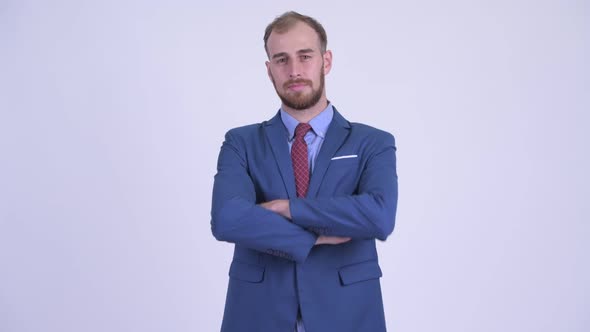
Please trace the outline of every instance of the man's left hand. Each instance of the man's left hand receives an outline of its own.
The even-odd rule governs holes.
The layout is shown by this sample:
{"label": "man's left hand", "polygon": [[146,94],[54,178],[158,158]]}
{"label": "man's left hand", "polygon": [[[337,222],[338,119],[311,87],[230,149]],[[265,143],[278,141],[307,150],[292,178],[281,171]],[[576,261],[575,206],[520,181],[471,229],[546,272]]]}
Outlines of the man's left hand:
{"label": "man's left hand", "polygon": [[290,220],[291,218],[289,202],[289,200],[285,199],[276,199],[278,200],[274,200],[267,202],[262,203],[259,205],[266,209],[274,212]]}

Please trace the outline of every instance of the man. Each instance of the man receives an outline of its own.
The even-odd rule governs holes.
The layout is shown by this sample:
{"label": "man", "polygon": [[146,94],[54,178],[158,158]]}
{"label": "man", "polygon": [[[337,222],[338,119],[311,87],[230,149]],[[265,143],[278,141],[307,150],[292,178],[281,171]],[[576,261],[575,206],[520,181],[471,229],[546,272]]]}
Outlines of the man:
{"label": "man", "polygon": [[277,18],[267,27],[264,39],[268,60],[266,64],[268,75],[282,103],[278,114],[268,121],[230,130],[226,135],[220,152],[213,190],[211,230],[217,239],[235,244],[222,328],[226,332],[331,332],[377,332],[386,330],[379,278],[381,274],[374,239],[385,240],[393,230],[397,203],[397,181],[394,137],[390,134],[365,125],[347,122],[327,100],[323,77],[329,73],[332,65],[332,53],[327,49],[327,37],[323,28],[315,19],[293,12],[288,12]]}

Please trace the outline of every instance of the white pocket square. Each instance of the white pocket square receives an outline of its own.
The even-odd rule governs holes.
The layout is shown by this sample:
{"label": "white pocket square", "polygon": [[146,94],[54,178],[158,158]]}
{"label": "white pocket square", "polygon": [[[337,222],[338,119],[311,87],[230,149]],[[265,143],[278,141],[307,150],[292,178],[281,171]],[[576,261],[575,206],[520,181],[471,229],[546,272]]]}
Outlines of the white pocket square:
{"label": "white pocket square", "polygon": [[355,154],[353,155],[349,155],[337,156],[330,159],[332,160],[337,160],[341,159],[354,158],[359,157]]}

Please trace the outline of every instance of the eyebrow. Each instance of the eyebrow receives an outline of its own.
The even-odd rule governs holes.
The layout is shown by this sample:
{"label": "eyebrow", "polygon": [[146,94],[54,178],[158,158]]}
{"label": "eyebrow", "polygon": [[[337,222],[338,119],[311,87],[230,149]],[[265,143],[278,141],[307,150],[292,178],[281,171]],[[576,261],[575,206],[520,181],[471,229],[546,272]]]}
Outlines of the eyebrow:
{"label": "eyebrow", "polygon": [[279,52],[281,53],[274,54],[272,57],[272,59],[274,59],[282,57],[287,56],[287,53],[285,52]]}
{"label": "eyebrow", "polygon": [[[309,48],[305,49],[302,49],[297,51],[296,53],[299,54],[306,54],[313,53],[314,51],[313,49]],[[287,56],[289,55],[285,52],[279,52],[281,53],[277,53],[272,56],[272,59],[280,58],[281,57]]]}
{"label": "eyebrow", "polygon": [[297,51],[297,54],[302,54],[313,53],[314,51],[313,49],[309,48],[305,49],[304,49]]}

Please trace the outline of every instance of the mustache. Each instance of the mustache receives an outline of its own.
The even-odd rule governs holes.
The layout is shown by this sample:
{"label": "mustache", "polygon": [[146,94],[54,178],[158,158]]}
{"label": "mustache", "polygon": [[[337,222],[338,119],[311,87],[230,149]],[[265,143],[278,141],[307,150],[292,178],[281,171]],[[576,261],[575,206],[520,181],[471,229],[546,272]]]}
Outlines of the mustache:
{"label": "mustache", "polygon": [[303,79],[299,78],[301,79],[290,80],[284,83],[284,88],[288,88],[290,85],[299,84],[303,84],[307,85],[312,86],[312,81],[310,80]]}

